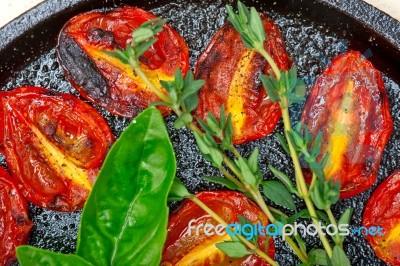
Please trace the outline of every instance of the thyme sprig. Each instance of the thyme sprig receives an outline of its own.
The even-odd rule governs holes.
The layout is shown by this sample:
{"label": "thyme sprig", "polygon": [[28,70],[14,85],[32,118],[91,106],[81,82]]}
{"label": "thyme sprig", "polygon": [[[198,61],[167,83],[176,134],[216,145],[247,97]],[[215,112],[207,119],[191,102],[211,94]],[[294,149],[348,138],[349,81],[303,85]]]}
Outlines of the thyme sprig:
{"label": "thyme sprig", "polygon": [[[226,7],[228,14],[228,19],[239,33],[245,46],[258,52],[265,58],[273,71],[270,76],[261,75],[260,78],[271,100],[279,103],[281,108],[284,125],[286,143],[281,135],[279,139],[283,147],[290,155],[295,169],[295,174],[296,186],[293,185],[285,174],[274,168],[271,168],[276,176],[283,182],[288,190],[294,192],[295,188],[298,193],[294,193],[304,200],[313,223],[318,228],[318,218],[316,208],[324,210],[328,215],[332,223],[337,224],[330,209],[331,205],[336,203],[339,198],[340,183],[325,179],[323,169],[325,165],[327,156],[326,155],[320,164],[315,160],[320,153],[322,135],[318,134],[315,139],[308,133],[308,129],[301,124],[292,129],[288,107],[292,104],[304,100],[304,87],[299,81],[295,67],[288,71],[283,71],[279,69],[273,59],[264,48],[263,42],[266,37],[259,15],[254,8],[249,9],[238,0],[238,14],[236,14],[230,6]],[[337,266],[337,261],[348,264],[348,259],[341,246],[341,239],[337,236],[334,237],[335,245],[333,248],[326,237],[321,230],[318,230],[318,235],[325,249],[327,262]],[[300,163],[300,156],[304,157],[313,172],[313,181],[310,188],[306,183],[303,174]],[[351,210],[345,212],[346,218],[350,216]],[[316,254],[310,254],[314,259]]]}

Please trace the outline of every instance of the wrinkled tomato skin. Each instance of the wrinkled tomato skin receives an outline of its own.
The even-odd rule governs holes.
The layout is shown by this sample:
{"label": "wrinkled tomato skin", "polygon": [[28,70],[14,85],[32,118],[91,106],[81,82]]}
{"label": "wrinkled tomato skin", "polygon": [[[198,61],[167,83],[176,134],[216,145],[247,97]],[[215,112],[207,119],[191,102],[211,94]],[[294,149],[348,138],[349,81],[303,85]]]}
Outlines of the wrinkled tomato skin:
{"label": "wrinkled tomato skin", "polygon": [[398,170],[382,182],[373,193],[366,205],[363,216],[363,226],[369,228],[373,226],[379,226],[383,228],[383,236],[378,235],[367,235],[366,238],[371,245],[377,256],[386,262],[392,265],[400,265],[400,170]]}
{"label": "wrinkled tomato skin", "polygon": [[[157,17],[155,15],[139,8],[125,6],[106,12],[89,12],[78,15],[66,23],[59,36],[57,49],[58,57],[64,69],[65,74],[75,89],[84,97],[114,114],[133,118],[152,102],[160,100],[134,73],[131,67],[108,55],[103,51],[112,51],[116,49],[125,49],[127,44],[132,40],[132,32],[143,23]],[[187,73],[189,66],[188,48],[182,37],[166,23],[161,33],[157,34],[158,41],[140,57],[141,66],[147,75],[159,89],[166,93],[160,84],[160,80],[172,80],[176,69],[180,68],[183,74]],[[164,116],[172,111],[165,107],[159,107]]]}
{"label": "wrinkled tomato skin", "polygon": [[[221,106],[225,106],[226,113],[231,113],[234,131],[234,143],[239,144],[264,137],[273,131],[281,116],[279,103],[272,103],[259,81],[259,77],[262,73],[270,75],[271,68],[264,58],[258,53],[247,49],[243,44],[239,34],[233,27],[231,23],[227,22],[216,33],[205,50],[198,59],[195,69],[195,78],[205,80],[205,84],[199,93],[199,105],[195,113],[199,117],[205,119],[210,111],[218,118]],[[268,38],[264,43],[264,47],[274,60],[281,70],[287,70],[291,64],[285,49],[285,44],[278,27],[271,19],[262,15],[262,21]]]}
{"label": "wrinkled tomato skin", "polygon": [[328,163],[324,170],[326,178],[341,181],[341,198],[348,198],[356,195],[371,187],[375,182],[383,151],[390,137],[393,127],[389,104],[381,74],[371,63],[358,52],[352,51],[340,55],[334,59],[330,65],[317,80],[305,106],[301,120],[308,126],[310,133],[315,135],[322,131],[323,136],[321,153],[317,160],[321,160],[324,155],[329,153]]}
{"label": "wrinkled tomato skin", "polygon": [[29,218],[27,204],[25,200],[17,188],[16,184],[2,167],[0,167],[0,200],[1,204],[0,209],[0,265],[13,265],[16,261],[15,247],[26,243],[28,239],[30,231],[33,225],[32,221]]}
{"label": "wrinkled tomato skin", "polygon": [[89,193],[106,154],[114,139],[112,134],[106,122],[97,111],[74,96],[65,94],[54,94],[45,89],[34,87],[23,87],[7,92],[0,92],[0,100],[3,114],[2,119],[4,126],[4,135],[2,140],[7,164],[23,196],[31,203],[49,209],[60,211],[73,211],[82,207]]}
{"label": "wrinkled tomato skin", "polygon": [[[252,255],[239,259],[233,259],[228,257],[215,248],[215,244],[220,242],[232,240],[227,234],[223,238],[216,236],[208,236],[201,230],[199,230],[200,234],[196,236],[196,231],[192,227],[193,235],[188,235],[189,222],[194,221],[193,225],[210,223],[216,226],[217,222],[208,215],[194,203],[189,200],[184,200],[181,206],[170,215],[168,226],[168,235],[163,252],[161,265],[165,266],[178,265],[248,265],[254,265],[261,266],[269,264],[257,255]],[[200,200],[224,219],[228,224],[232,223],[239,222],[239,215],[248,219],[251,223],[255,224],[259,222],[264,226],[268,225],[268,220],[264,213],[251,201],[240,193],[229,191],[216,191],[212,192],[201,192],[196,195]],[[267,254],[273,258],[275,253],[275,247],[271,237],[268,247]],[[264,251],[266,236],[259,236],[258,245]],[[204,253],[203,256],[198,255]]]}

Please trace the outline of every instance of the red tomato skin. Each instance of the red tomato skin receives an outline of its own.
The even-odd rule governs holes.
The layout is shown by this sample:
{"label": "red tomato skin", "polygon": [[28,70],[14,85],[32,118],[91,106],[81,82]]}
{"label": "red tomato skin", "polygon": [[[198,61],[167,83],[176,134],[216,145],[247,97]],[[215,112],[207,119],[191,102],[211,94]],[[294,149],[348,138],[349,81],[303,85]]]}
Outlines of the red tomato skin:
{"label": "red tomato skin", "polygon": [[[383,151],[390,137],[393,127],[388,100],[381,74],[374,66],[357,51],[349,51],[334,58],[331,64],[318,79],[307,101],[301,118],[302,122],[308,126],[310,133],[315,135],[319,132],[323,133],[321,153],[317,160],[321,160],[328,151],[331,159],[335,157],[329,147],[331,139],[331,147],[338,149],[343,149],[342,154],[336,155],[337,162],[333,168],[337,169],[326,177],[341,181],[341,198],[347,198],[355,196],[371,187],[375,182]],[[348,133],[335,135],[335,127],[339,124]],[[352,95],[348,98],[351,103],[352,110],[343,108],[347,95]],[[337,143],[333,141],[336,135]],[[306,175],[310,172],[305,169]]]}
{"label": "red tomato skin", "polygon": [[[170,216],[168,226],[168,236],[164,248],[162,261],[161,265],[174,265],[193,248],[201,246],[205,242],[207,238],[204,234],[196,235],[192,243],[185,242],[185,238],[181,241],[188,229],[188,225],[191,220],[195,220],[198,223],[212,223],[216,225],[216,221],[211,218],[192,201],[185,199],[181,205]],[[243,195],[237,192],[231,191],[215,191],[211,192],[201,192],[195,195],[199,199],[229,223],[239,222],[239,215],[243,216],[253,223],[260,221],[263,226],[268,225],[268,220],[264,213],[251,201]],[[239,260],[240,265],[270,265],[257,255],[251,255]],[[218,261],[219,258],[214,258],[211,253],[207,261],[203,261],[201,265],[220,265],[221,261]],[[268,247],[267,254],[273,258],[275,253],[275,246],[271,237]],[[259,236],[258,247],[265,247],[266,236]],[[228,259],[237,263],[237,260]]]}
{"label": "red tomato skin", "polygon": [[17,184],[1,166],[0,169],[0,200],[1,204],[0,213],[0,265],[12,265],[16,260],[15,248],[26,243],[28,239],[30,231],[33,226],[32,222],[29,218],[27,204],[25,200],[17,188]]}
{"label": "red tomato skin", "polygon": [[[43,88],[31,87],[22,87],[11,91],[0,93],[0,100],[2,104],[4,129],[3,143],[7,164],[23,196],[31,203],[49,209],[67,212],[82,208],[101,166],[107,151],[115,139],[106,122],[97,111],[74,96],[66,94],[55,94]],[[86,185],[76,182],[76,176],[85,178]]]}
{"label": "red tomato skin", "polygon": [[[132,79],[133,71],[130,66],[116,61],[110,62],[103,51],[112,51],[116,49],[125,49],[127,44],[132,40],[132,31],[147,21],[158,17],[140,8],[126,6],[106,12],[89,12],[78,15],[67,22],[60,33],[57,48],[58,57],[66,75],[74,88],[85,98],[103,107],[114,114],[133,118],[152,102],[159,101],[158,97],[143,84]],[[158,41],[140,57],[141,64],[161,77],[153,79],[156,84],[160,79],[173,78],[176,69],[180,68],[183,74],[187,73],[189,66],[189,54],[187,45],[181,36],[166,23],[163,31],[157,35]],[[80,57],[76,54],[71,56],[66,55],[74,51],[70,50],[71,40],[85,54]],[[82,67],[97,77],[91,82],[100,82],[95,86],[87,82]],[[163,115],[167,115],[172,111],[165,107],[159,107]],[[82,57],[86,57],[86,63],[82,65]]]}
{"label": "red tomato skin", "polygon": [[[233,140],[235,144],[239,144],[264,137],[273,131],[281,116],[279,103],[273,103],[269,98],[259,81],[259,75],[263,73],[269,75],[271,71],[271,67],[261,55],[255,52],[248,66],[246,66],[245,59],[242,58],[245,53],[250,51],[243,44],[239,34],[233,27],[231,23],[227,22],[217,32],[212,38],[206,49],[201,55],[198,60],[195,67],[195,77],[198,79],[205,79],[205,84],[199,93],[199,105],[195,112],[198,117],[205,119],[210,111],[219,119],[220,108],[224,104],[227,114],[232,106],[228,103],[229,95],[235,93],[235,74],[243,68],[239,81],[242,92],[238,94],[238,98],[243,99],[243,112],[237,115],[243,122],[243,126],[238,130],[234,131],[234,136]],[[264,43],[265,50],[270,54],[281,70],[289,70],[291,63],[285,49],[285,44],[278,27],[270,18],[262,15],[262,21],[268,37]]]}
{"label": "red tomato skin", "polygon": [[363,226],[369,228],[373,226],[379,226],[384,229],[383,236],[376,235],[378,236],[367,235],[366,238],[379,258],[392,265],[400,265],[400,238],[397,234],[397,241],[394,241],[391,248],[385,248],[385,242],[386,238],[394,227],[400,226],[400,170],[397,170],[380,184],[373,193],[368,201],[364,210],[363,219]]}

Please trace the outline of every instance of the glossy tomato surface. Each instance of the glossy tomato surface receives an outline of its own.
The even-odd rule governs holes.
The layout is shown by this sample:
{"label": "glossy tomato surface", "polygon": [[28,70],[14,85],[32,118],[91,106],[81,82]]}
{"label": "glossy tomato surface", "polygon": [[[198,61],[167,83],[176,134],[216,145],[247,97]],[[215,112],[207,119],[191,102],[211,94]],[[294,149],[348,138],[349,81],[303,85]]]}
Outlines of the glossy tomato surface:
{"label": "glossy tomato surface", "polygon": [[[229,257],[216,248],[215,244],[225,241],[230,241],[231,237],[226,234],[222,236],[215,233],[211,236],[207,236],[205,226],[208,223],[217,226],[217,222],[190,200],[185,200],[181,206],[174,212],[170,216],[168,227],[168,234],[163,253],[162,261],[161,265],[165,266],[170,265],[262,265],[269,265],[268,263],[256,255],[251,255],[238,259],[233,259]],[[214,192],[201,192],[196,195],[200,200],[218,214],[228,223],[232,223],[239,222],[239,216],[243,216],[253,224],[260,222],[265,227],[268,223],[267,216],[251,201],[243,195],[239,193],[231,191],[216,191]],[[271,237],[268,247],[267,254],[273,258],[275,250],[273,242]],[[259,236],[257,244],[264,251],[266,238],[265,236]],[[197,229],[195,228],[200,224],[205,225]]]}
{"label": "glossy tomato surface", "polygon": [[388,100],[381,74],[360,52],[351,51],[340,55],[332,60],[331,64],[318,79],[308,99],[301,119],[308,126],[311,133],[315,135],[322,131],[323,137],[321,152],[318,161],[328,152],[330,156],[324,171],[327,178],[341,181],[341,198],[348,198],[363,192],[375,183],[377,174],[383,151],[390,137],[393,127]]}
{"label": "glossy tomato surface", "polygon": [[[197,61],[195,72],[196,79],[205,79],[205,85],[200,91],[199,105],[196,111],[196,115],[204,119],[210,111],[218,118],[221,106],[225,105],[226,113],[231,113],[234,132],[233,143],[238,144],[261,138],[272,132],[281,116],[279,104],[271,101],[259,81],[260,73],[270,74],[271,68],[264,58],[255,51],[246,48],[243,44],[239,34],[233,27],[231,23],[227,22],[216,33],[205,50]],[[262,20],[267,36],[264,46],[281,70],[287,70],[290,65],[289,59],[285,49],[285,44],[278,27],[270,18],[262,15]]]}
{"label": "glossy tomato surface", "polygon": [[[82,96],[103,107],[114,114],[129,117],[134,117],[152,102],[160,99],[134,74],[131,67],[108,55],[103,51],[112,51],[116,49],[124,49],[132,39],[132,32],[143,23],[157,17],[149,12],[139,8],[129,7],[121,7],[108,12],[90,12],[81,14],[69,20],[60,33],[57,50],[66,75],[72,84]],[[182,37],[168,25],[165,25],[163,31],[157,35],[158,41],[140,58],[141,66],[145,73],[158,88],[165,92],[160,84],[160,80],[172,80],[176,69],[180,68],[184,75],[187,71],[189,66],[188,48]],[[171,111],[164,107],[159,108],[165,116]]]}
{"label": "glossy tomato surface", "polygon": [[106,122],[97,111],[74,96],[63,94],[54,94],[46,89],[34,87],[22,87],[11,91],[0,93],[0,108],[1,112],[0,122],[4,129],[4,135],[1,140],[6,158],[7,164],[23,195],[28,201],[43,207],[59,211],[72,211],[82,207],[89,193],[106,154],[114,139],[112,134]]}
{"label": "glossy tomato surface", "polygon": [[12,265],[16,260],[15,248],[18,246],[26,243],[33,224],[29,218],[28,214],[27,203],[17,188],[16,184],[2,167],[0,167],[0,242],[0,265]]}
{"label": "glossy tomato surface", "polygon": [[363,217],[363,226],[369,228],[373,226],[379,226],[383,228],[383,236],[378,234],[374,236],[370,234],[366,236],[368,241],[374,250],[377,256],[386,262],[392,265],[400,265],[400,170],[398,170],[381,183],[373,193],[366,206]]}

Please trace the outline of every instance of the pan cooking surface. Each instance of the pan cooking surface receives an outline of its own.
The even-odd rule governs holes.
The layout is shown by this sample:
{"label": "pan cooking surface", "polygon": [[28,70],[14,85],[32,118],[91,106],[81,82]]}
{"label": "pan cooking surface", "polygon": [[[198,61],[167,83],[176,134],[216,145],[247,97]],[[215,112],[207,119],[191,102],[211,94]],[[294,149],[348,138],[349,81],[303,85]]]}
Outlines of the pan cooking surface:
{"label": "pan cooking surface", "polygon": [[[366,29],[341,13],[320,3],[307,2],[299,4],[267,1],[268,3],[257,8],[273,18],[279,26],[286,41],[288,53],[293,59],[299,71],[299,76],[305,80],[309,92],[316,79],[335,56],[350,49],[355,49],[364,53],[384,74],[385,85],[389,99],[394,123],[394,131],[384,153],[378,177],[378,183],[400,166],[400,92],[399,83],[391,78],[399,78],[400,69],[393,60],[398,57],[399,49],[383,39],[382,36]],[[193,1],[176,0],[165,4],[154,2],[150,10],[168,20],[170,25],[183,35],[189,46],[191,54],[190,61],[192,69],[201,51],[205,48],[213,34],[224,22],[226,18],[224,5],[228,2],[220,0],[204,3]],[[6,79],[0,83],[1,90],[9,90],[20,86],[29,85],[45,87],[54,90],[79,96],[66,79],[57,60],[54,47],[56,35],[50,35],[42,46],[34,51],[26,51],[17,47],[18,56],[29,61],[19,69],[13,66],[7,70]],[[28,244],[65,253],[75,252],[80,212],[68,213],[58,213],[30,205],[30,213],[35,225]],[[177,131],[173,127],[174,116],[166,117],[167,126],[176,152],[178,166],[177,174],[192,192],[222,188],[211,184],[201,179],[205,175],[220,175],[208,163],[203,160],[196,147],[191,133],[186,130]],[[290,174],[294,174],[289,159],[281,148],[275,136],[271,135],[265,138],[238,147],[246,157],[256,145],[260,150],[260,161],[265,179],[272,179],[272,173],[266,168],[270,164]],[[364,238],[359,236],[349,236],[345,242],[345,248],[353,265],[386,265],[377,258]],[[342,201],[334,207],[336,218],[348,207],[355,208],[350,229],[361,224],[363,207],[375,187],[354,198]],[[276,237],[275,242],[277,247],[276,260],[282,265],[295,265],[300,263],[280,239]],[[114,116],[100,107],[96,107],[106,119],[115,135],[119,136],[122,131],[129,123],[129,119]],[[72,9],[55,18],[60,26],[77,13],[99,7],[94,5],[92,7],[84,6],[82,10]],[[305,103],[294,106],[291,110],[293,122],[297,122]],[[309,247],[322,246],[316,236],[306,238]],[[6,166],[4,156],[0,155],[0,165]],[[282,132],[283,126],[281,122],[277,127],[277,132]],[[322,18],[317,12],[328,14]],[[113,6],[105,1],[103,6]],[[260,5],[258,2],[247,5]],[[40,37],[33,34],[32,39]],[[4,77],[4,65],[1,70]],[[392,44],[398,39],[391,39]],[[0,51],[1,58],[5,52]]]}

